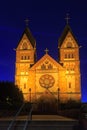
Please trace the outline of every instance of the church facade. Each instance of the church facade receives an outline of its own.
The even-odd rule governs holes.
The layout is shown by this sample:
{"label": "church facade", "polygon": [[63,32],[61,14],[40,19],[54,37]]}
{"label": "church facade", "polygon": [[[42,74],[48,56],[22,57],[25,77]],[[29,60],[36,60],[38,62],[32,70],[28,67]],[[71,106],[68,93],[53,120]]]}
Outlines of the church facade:
{"label": "church facade", "polygon": [[37,61],[36,58],[36,41],[31,33],[29,28],[27,26],[25,29],[21,37],[16,49],[16,53],[15,72],[15,83],[23,93],[24,99],[25,101],[29,101],[31,102],[36,101],[40,99],[49,100],[59,100],[62,102],[66,102],[69,100],[81,101],[81,80],[80,67],[79,50],[80,46],[79,46],[77,41],[69,25],[67,24],[65,27],[61,36],[59,39],[58,44],[58,53],[59,61],[57,61],[51,57],[48,53],[48,51],[46,48],[46,52],[42,58]]}

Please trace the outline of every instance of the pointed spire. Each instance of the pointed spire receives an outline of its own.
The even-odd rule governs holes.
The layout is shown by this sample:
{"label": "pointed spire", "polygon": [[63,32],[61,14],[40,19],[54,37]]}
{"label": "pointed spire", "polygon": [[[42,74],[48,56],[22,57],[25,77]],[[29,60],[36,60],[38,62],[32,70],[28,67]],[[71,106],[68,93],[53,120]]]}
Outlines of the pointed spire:
{"label": "pointed spire", "polygon": [[34,49],[35,47],[36,49],[36,41],[31,32],[28,26],[29,20],[27,19],[25,20],[26,26],[24,32],[23,32],[21,37],[18,43],[18,46],[24,34],[26,35],[30,42]]}
{"label": "pointed spire", "polygon": [[25,33],[31,43],[33,47],[36,47],[36,42],[29,28],[27,27],[26,27],[22,35],[22,37]]}
{"label": "pointed spire", "polygon": [[70,32],[76,41],[78,44],[78,42],[72,31],[71,27],[67,24],[64,29],[59,39],[58,44],[59,49],[60,48],[65,38],[68,33],[69,32]]}

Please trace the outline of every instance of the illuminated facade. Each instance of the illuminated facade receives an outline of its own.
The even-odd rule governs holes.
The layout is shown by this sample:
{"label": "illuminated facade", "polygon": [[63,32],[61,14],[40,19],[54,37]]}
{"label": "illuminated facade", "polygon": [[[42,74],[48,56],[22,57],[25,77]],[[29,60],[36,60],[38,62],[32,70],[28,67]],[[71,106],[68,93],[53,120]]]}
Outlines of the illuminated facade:
{"label": "illuminated facade", "polygon": [[70,26],[67,24],[65,27],[61,36],[59,39],[58,44],[58,53],[59,61],[55,61],[48,53],[48,51],[46,48],[46,52],[44,55],[40,60],[36,61],[36,42],[30,31],[28,27],[26,27],[24,31],[16,49],[16,54],[15,73],[15,84],[18,85],[18,86],[23,93],[24,97],[24,99],[28,101],[32,101],[37,100],[41,98],[44,98],[44,100],[50,99],[53,100],[60,99],[60,101],[65,102],[69,100],[73,100],[80,101],[81,99],[81,84],[80,69],[79,50],[79,46],[77,41],[71,30]]}

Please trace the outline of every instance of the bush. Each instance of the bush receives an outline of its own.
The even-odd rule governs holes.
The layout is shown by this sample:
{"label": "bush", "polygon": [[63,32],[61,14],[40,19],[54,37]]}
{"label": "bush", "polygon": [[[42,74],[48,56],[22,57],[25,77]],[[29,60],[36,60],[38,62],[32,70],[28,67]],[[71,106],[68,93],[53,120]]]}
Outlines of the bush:
{"label": "bush", "polygon": [[16,85],[13,84],[15,83],[9,82],[0,82],[0,104],[6,104],[6,106],[11,106],[21,104],[23,101],[23,94],[22,93]]}
{"label": "bush", "polygon": [[62,103],[60,104],[61,108],[61,110],[70,109],[79,109],[81,106],[81,102],[78,102],[71,100],[66,103]]}

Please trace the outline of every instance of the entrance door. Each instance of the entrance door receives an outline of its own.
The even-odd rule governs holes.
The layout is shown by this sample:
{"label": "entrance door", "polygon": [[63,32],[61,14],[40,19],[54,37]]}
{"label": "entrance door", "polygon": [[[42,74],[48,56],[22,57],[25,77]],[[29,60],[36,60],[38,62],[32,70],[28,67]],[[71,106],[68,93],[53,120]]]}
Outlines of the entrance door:
{"label": "entrance door", "polygon": [[42,112],[43,113],[49,114],[54,113],[56,113],[57,109],[57,101],[55,97],[50,93],[48,92],[44,92],[46,93],[43,93],[40,97],[37,102],[38,102],[38,111]]}

